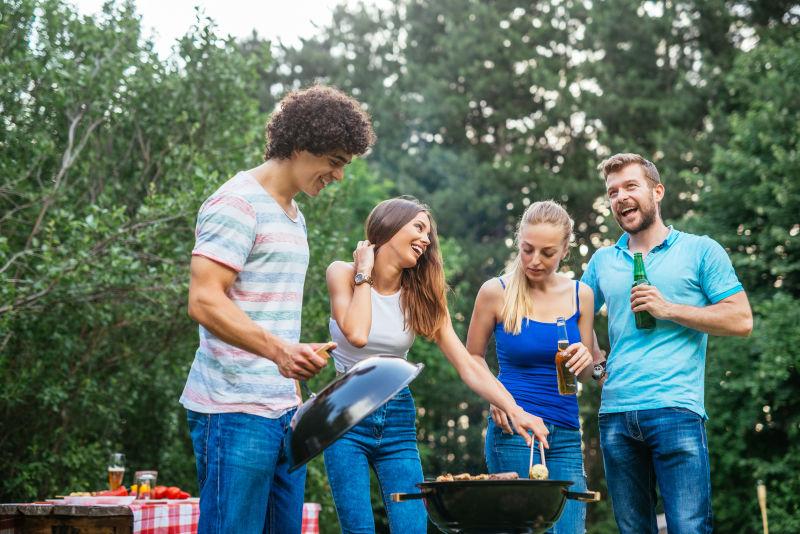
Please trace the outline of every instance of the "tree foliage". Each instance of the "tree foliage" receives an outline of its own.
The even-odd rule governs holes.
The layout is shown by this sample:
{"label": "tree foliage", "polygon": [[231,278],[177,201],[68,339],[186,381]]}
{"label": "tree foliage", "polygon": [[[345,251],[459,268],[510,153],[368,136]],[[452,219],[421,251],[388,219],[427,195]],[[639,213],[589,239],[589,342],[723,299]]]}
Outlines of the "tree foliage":
{"label": "tree foliage", "polygon": [[108,451],[125,450],[132,468],[159,467],[163,480],[194,487],[194,466],[183,415],[176,403],[196,344],[196,333],[185,313],[188,256],[193,244],[194,219],[199,202],[245,161],[258,157],[262,122],[249,74],[257,63],[256,57],[243,58],[232,45],[217,38],[210,23],[201,19],[177,45],[175,60],[162,62],[142,37],[132,3],[106,6],[97,18],[79,16],[67,5],[54,1],[3,2],[0,106],[3,110],[0,203],[2,235],[0,242],[0,421],[0,464],[5,475],[0,488],[4,500],[30,499],[101,486]]}
{"label": "tree foliage", "polygon": [[[758,512],[753,498],[756,479],[765,481],[770,501],[770,528],[783,533],[800,530],[797,473],[800,430],[800,404],[796,395],[800,388],[800,352],[797,347],[800,295],[800,227],[795,209],[800,201],[800,88],[800,39],[784,39],[765,32],[758,48],[737,58],[726,80],[728,96],[714,113],[715,123],[730,134],[725,145],[716,145],[704,192],[690,223],[720,239],[731,251],[732,260],[755,305],[756,327],[750,340],[714,339],[711,346],[708,371],[709,437],[713,457],[716,511],[720,531],[735,531],[747,524],[750,531],[759,531]],[[745,504],[735,507],[727,504],[732,501]]]}
{"label": "tree foliage", "polygon": [[[754,482],[762,478],[768,485],[771,525],[776,532],[797,532],[798,385],[798,220],[799,54],[797,2],[734,1],[554,0],[523,4],[507,0],[416,0],[339,6],[331,23],[297,47],[276,46],[255,35],[239,43],[218,38],[213,23],[200,16],[165,59],[143,37],[131,1],[110,2],[97,17],[85,17],[60,0],[10,0],[0,4],[0,468],[0,499],[33,499],[102,485],[105,457],[112,449],[127,452],[131,469],[157,467],[163,481],[195,489],[194,462],[182,408],[177,403],[196,344],[196,328],[184,313],[195,214],[202,200],[233,173],[259,163],[266,117],[286,90],[319,81],[339,86],[366,103],[380,140],[367,159],[348,168],[348,180],[312,201],[300,200],[308,222],[311,253],[304,303],[303,339],[326,339],[329,311],[323,271],[333,259],[348,259],[373,204],[396,193],[413,194],[430,204],[441,230],[454,324],[463,338],[479,283],[499,273],[509,256],[515,221],[530,202],[550,197],[565,203],[576,222],[576,243],[563,271],[578,276],[592,252],[618,235],[594,167],[611,152],[638,151],[656,162],[667,186],[664,214],[680,228],[711,235],[727,247],[756,311],[756,330],[749,340],[711,338],[706,383],[715,513],[719,532],[756,532],[759,528]],[[486,405],[467,389],[433,343],[418,339],[410,356],[427,367],[412,386],[418,409],[418,436],[425,473],[482,471]],[[596,420],[599,392],[591,385],[580,394],[589,487],[604,490]],[[323,503],[323,531],[334,532],[337,524],[320,458],[310,463],[306,499]],[[589,507],[589,532],[615,532],[608,501]],[[329,369],[311,383],[318,390],[333,377]],[[605,347],[604,317],[596,325]]]}

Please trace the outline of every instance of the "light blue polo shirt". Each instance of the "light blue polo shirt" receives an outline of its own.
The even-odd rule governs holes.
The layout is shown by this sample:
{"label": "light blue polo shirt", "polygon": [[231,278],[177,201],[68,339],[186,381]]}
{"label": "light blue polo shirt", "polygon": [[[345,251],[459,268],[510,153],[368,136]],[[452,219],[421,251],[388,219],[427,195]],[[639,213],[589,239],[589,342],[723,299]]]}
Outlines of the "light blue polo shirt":
{"label": "light blue polo shirt", "polygon": [[[608,309],[610,348],[607,364],[608,377],[603,387],[600,414],[669,407],[684,407],[706,418],[704,407],[704,378],[707,334],[670,321],[657,319],[653,330],[637,330],[630,304],[630,295],[633,279],[633,254],[628,247],[629,236],[626,232],[614,245],[599,250],[593,255],[581,280],[593,289],[595,296],[595,313],[606,303]],[[665,240],[646,255],[645,266],[648,281],[659,289],[666,300],[680,304],[701,307],[716,303],[743,290],[725,250],[712,238],[677,231],[671,227]]]}

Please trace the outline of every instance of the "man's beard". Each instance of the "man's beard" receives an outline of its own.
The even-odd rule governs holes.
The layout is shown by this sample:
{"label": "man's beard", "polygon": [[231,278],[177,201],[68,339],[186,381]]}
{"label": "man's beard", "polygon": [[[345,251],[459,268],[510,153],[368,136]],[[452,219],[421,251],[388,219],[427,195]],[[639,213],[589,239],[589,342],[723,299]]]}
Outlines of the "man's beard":
{"label": "man's beard", "polygon": [[624,231],[630,234],[636,234],[645,230],[646,230],[654,224],[657,215],[657,211],[655,203],[651,203],[647,206],[643,206],[642,204],[638,204],[638,209],[641,215],[640,221],[636,224],[632,226],[624,225],[620,217],[615,210],[614,215],[615,219]]}

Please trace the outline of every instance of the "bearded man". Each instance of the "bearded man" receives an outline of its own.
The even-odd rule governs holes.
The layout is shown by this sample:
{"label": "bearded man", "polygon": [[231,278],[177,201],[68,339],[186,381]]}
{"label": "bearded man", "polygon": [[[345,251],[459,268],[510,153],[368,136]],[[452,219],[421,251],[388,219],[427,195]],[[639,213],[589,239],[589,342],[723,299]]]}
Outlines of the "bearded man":
{"label": "bearded man", "polygon": [[[595,312],[607,305],[610,348],[599,416],[600,435],[607,483],[617,524],[622,534],[656,533],[656,484],[662,497],[669,533],[712,533],[711,491],[704,404],[704,371],[708,335],[748,336],[752,329],[752,315],[748,300],[725,250],[712,238],[682,232],[664,224],[659,210],[665,189],[655,165],[640,155],[623,153],[612,156],[599,165],[614,217],[624,232],[615,244],[594,253],[581,280],[595,292]],[[648,283],[632,287],[634,253],[643,254]],[[656,319],[654,329],[636,329],[634,312],[647,311]]]}

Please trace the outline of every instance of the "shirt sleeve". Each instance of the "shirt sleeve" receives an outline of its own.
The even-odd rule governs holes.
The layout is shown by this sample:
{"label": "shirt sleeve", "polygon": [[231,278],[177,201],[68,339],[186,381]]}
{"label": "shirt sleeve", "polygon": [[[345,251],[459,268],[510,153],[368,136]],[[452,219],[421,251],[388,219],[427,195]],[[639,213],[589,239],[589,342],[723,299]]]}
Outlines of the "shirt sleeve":
{"label": "shirt sleeve", "polygon": [[597,277],[597,266],[596,268],[597,261],[595,261],[596,253],[594,254],[590,260],[586,270],[581,278],[581,281],[590,287],[594,294],[594,310],[596,315],[605,303],[604,297],[599,287]]}
{"label": "shirt sleeve", "polygon": [[192,254],[205,257],[232,269],[238,272],[242,271],[255,241],[257,220],[255,212],[251,204],[239,196],[224,193],[210,198],[201,206],[198,216],[196,230],[196,242]]}
{"label": "shirt sleeve", "polygon": [[700,267],[699,280],[703,291],[710,302],[714,304],[744,289],[739,281],[729,257],[723,247],[713,239],[706,237],[706,247]]}

